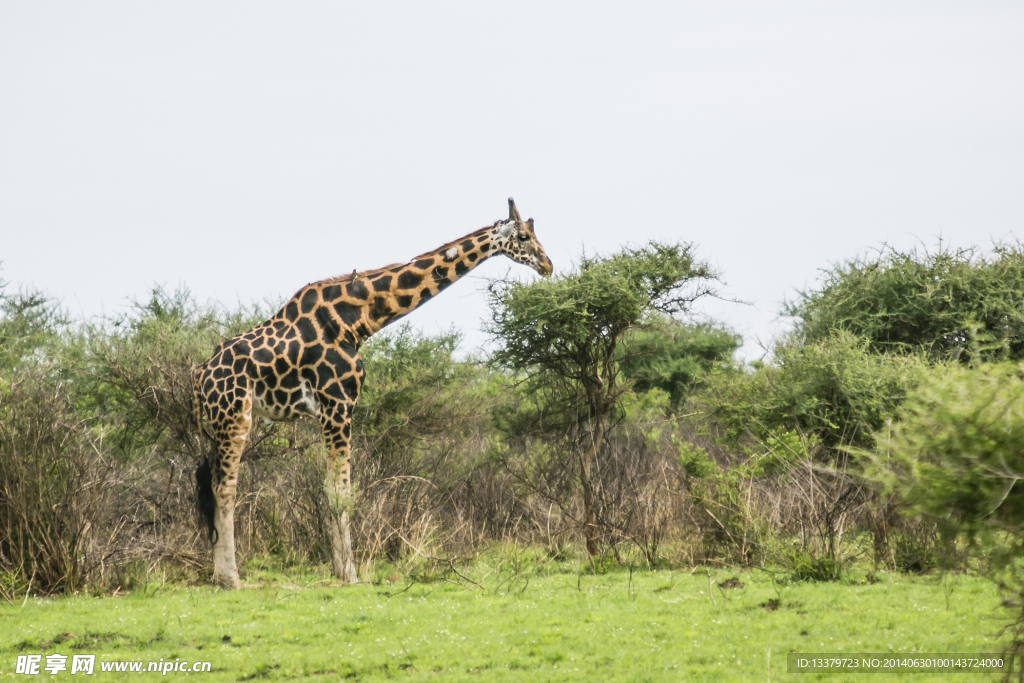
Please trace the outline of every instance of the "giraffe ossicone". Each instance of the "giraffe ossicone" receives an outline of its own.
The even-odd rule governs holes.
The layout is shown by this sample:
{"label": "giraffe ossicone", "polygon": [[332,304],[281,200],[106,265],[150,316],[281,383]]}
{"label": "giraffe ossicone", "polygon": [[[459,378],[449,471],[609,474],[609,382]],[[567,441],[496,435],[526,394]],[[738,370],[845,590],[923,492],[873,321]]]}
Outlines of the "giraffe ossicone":
{"label": "giraffe ossicone", "polygon": [[234,503],[240,459],[254,418],[277,422],[315,416],[320,422],[327,450],[326,493],[331,504],[326,521],[330,539],[332,572],[345,583],[356,583],[347,506],[351,491],[351,418],[365,375],[358,351],[362,343],[380,329],[421,306],[485,260],[499,254],[528,265],[543,276],[551,275],[553,267],[534,233],[533,220],[522,221],[511,197],[508,217],[404,263],[315,282],[303,287],[272,317],[255,328],[221,343],[207,362],[195,369],[193,380],[194,410],[202,447],[202,418],[205,414],[211,428],[214,450],[196,469],[198,504],[213,546],[214,581],[227,588],[240,587],[234,548]]}

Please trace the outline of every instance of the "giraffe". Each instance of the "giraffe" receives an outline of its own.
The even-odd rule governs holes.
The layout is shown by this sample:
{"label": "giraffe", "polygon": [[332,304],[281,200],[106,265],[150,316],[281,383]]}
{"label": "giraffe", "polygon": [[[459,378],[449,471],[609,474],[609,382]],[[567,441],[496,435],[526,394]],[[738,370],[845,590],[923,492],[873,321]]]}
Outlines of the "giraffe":
{"label": "giraffe", "polygon": [[[240,588],[234,549],[234,506],[240,458],[255,418],[284,421],[313,416],[319,420],[327,450],[326,491],[330,505],[325,522],[331,546],[332,572],[344,583],[358,582],[353,560],[347,507],[351,496],[351,418],[366,374],[358,352],[361,344],[379,330],[419,307],[488,258],[501,253],[549,277],[554,267],[534,234],[533,218],[523,221],[510,197],[509,217],[406,262],[311,283],[299,290],[274,316],[255,328],[219,344],[209,360],[194,370],[193,397],[202,461],[196,469],[198,504],[213,546],[214,582],[228,589]],[[202,445],[204,413],[212,429],[214,453],[207,456]]]}

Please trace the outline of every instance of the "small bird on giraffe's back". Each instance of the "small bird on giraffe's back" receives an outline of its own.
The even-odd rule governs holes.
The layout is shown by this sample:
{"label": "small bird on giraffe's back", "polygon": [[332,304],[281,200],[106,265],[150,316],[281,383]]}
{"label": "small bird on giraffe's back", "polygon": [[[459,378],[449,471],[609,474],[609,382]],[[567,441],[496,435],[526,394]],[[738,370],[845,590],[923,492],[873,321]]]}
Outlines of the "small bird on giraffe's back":
{"label": "small bird on giraffe's back", "polygon": [[331,546],[332,572],[345,583],[356,583],[346,503],[351,493],[350,439],[352,415],[365,375],[358,351],[364,341],[379,330],[421,306],[485,260],[499,254],[529,266],[543,276],[550,276],[554,268],[536,237],[533,218],[523,221],[510,197],[508,217],[404,263],[315,282],[300,289],[275,315],[254,329],[220,343],[209,360],[195,369],[193,380],[194,407],[202,451],[203,415],[209,422],[214,450],[196,469],[198,504],[213,546],[214,581],[227,588],[240,587],[234,551],[234,507],[239,463],[254,417],[276,421],[313,417],[319,419],[327,449],[328,466],[325,486],[330,504],[326,520]]}

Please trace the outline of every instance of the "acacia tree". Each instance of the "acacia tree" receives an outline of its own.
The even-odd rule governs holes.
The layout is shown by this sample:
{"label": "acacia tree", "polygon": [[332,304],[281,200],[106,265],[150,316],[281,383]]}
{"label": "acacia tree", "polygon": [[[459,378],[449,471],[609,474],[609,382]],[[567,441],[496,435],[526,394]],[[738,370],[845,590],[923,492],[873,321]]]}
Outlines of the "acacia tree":
{"label": "acacia tree", "polygon": [[589,555],[598,553],[599,534],[591,470],[609,430],[610,419],[629,383],[621,380],[620,367],[624,356],[619,352],[628,333],[659,322],[664,317],[686,313],[697,298],[712,294],[717,275],[708,264],[694,258],[692,245],[651,243],[641,248],[628,248],[607,259],[584,256],[575,272],[529,284],[509,279],[494,281],[489,288],[493,314],[488,330],[498,347],[492,359],[505,368],[525,374],[534,389],[554,398],[549,418],[565,429],[569,445],[579,458],[579,478],[584,507],[584,534]]}

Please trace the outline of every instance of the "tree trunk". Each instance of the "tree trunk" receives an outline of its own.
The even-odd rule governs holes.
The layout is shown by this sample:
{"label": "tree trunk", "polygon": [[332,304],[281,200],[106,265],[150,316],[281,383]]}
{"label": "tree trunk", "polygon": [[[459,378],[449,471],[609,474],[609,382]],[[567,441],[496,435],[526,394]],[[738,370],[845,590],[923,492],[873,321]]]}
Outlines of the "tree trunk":
{"label": "tree trunk", "polygon": [[880,504],[879,509],[872,515],[874,523],[873,533],[874,559],[876,564],[892,568],[893,564],[889,543],[889,532],[897,520],[897,507],[889,501]]}
{"label": "tree trunk", "polygon": [[586,450],[581,453],[580,459],[581,465],[580,476],[583,495],[584,513],[584,534],[588,555],[593,556],[598,553],[599,530],[595,511],[593,487],[591,480],[591,469],[604,435],[604,422],[599,416],[595,420],[592,434],[593,438]]}

